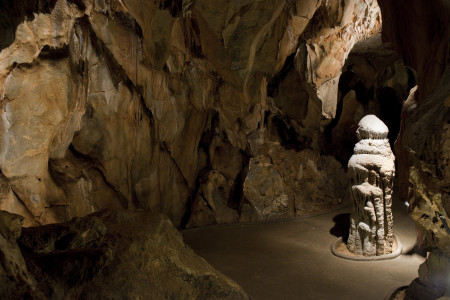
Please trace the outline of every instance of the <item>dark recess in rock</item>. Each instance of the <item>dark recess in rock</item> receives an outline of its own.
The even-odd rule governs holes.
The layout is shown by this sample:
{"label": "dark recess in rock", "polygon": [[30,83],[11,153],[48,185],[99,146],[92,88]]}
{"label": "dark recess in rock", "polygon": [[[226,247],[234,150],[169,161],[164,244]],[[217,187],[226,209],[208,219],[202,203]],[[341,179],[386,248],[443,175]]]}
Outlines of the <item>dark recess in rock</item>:
{"label": "dark recess in rock", "polygon": [[162,0],[164,1],[160,1],[159,8],[162,9],[169,10],[170,14],[174,17],[177,17],[181,15],[182,9],[182,0]]}
{"label": "dark recess in rock", "polygon": [[267,94],[268,96],[273,98],[277,96],[278,94],[278,87],[280,83],[286,76],[293,67],[294,69],[294,62],[295,56],[295,52],[287,56],[287,57],[283,66],[281,70],[274,76],[271,79],[267,84]]}
{"label": "dark recess in rock", "polygon": [[15,33],[17,26],[25,20],[33,20],[34,18],[33,13],[50,13],[53,9],[57,1],[58,0],[25,0],[21,1],[11,0],[2,0],[0,3],[0,51],[12,44],[15,38]]}
{"label": "dark recess in rock", "polygon": [[71,3],[75,4],[79,9],[83,11],[84,10],[86,9],[86,6],[84,2],[82,1],[84,0],[67,0]]}
{"label": "dark recess in rock", "polygon": [[272,123],[273,123],[278,133],[280,140],[281,145],[287,149],[292,149],[296,151],[300,151],[305,149],[309,149],[311,147],[311,143],[306,137],[299,134],[293,126],[289,125],[286,117],[283,117],[276,115],[272,119]]}
{"label": "dark recess in rock", "polygon": [[70,46],[66,45],[61,46],[63,47],[55,48],[48,45],[45,45],[41,50],[40,55],[39,53],[39,58],[46,59],[60,59],[69,57],[69,47]]}
{"label": "dark recess in rock", "polygon": [[400,99],[395,90],[389,87],[384,87],[376,90],[376,98],[378,99],[380,106],[380,119],[388,126],[389,130],[388,138],[392,148],[399,132],[400,126],[400,120],[399,116],[401,115],[402,107],[402,99]]}
{"label": "dark recess in rock", "polygon": [[241,172],[239,173],[234,182],[232,188],[227,204],[231,209],[237,210],[239,209],[244,198],[243,186],[248,172],[249,161],[250,157],[241,152],[242,154],[243,159],[242,168]]}

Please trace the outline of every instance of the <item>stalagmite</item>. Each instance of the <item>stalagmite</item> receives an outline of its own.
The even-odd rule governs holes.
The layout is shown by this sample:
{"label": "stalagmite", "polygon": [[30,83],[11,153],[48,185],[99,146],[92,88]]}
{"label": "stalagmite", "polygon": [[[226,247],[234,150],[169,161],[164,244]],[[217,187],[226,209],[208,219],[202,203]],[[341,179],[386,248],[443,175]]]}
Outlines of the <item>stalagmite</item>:
{"label": "stalagmite", "polygon": [[355,145],[354,154],[349,160],[348,167],[351,178],[351,196],[353,200],[353,211],[350,222],[350,231],[347,246],[348,250],[357,255],[376,256],[392,253],[394,240],[392,210],[391,211],[392,201],[391,197],[392,193],[393,178],[395,173],[394,157],[387,138],[388,132],[387,126],[374,115],[367,115],[361,119],[358,125],[357,135],[359,142]]}

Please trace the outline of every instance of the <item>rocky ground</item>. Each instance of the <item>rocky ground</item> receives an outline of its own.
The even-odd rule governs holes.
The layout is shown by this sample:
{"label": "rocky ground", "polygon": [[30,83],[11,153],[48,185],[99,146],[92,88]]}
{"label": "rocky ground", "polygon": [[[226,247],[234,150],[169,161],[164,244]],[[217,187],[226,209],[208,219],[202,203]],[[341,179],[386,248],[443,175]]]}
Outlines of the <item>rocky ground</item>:
{"label": "rocky ground", "polygon": [[13,299],[138,299],[142,297],[152,299],[249,299],[240,286],[212,267],[184,244],[181,236],[168,218],[160,214],[149,214],[144,211],[105,211],[62,223],[21,229],[22,217],[1,211],[0,216],[0,255],[1,259],[0,278],[0,293],[2,298]]}

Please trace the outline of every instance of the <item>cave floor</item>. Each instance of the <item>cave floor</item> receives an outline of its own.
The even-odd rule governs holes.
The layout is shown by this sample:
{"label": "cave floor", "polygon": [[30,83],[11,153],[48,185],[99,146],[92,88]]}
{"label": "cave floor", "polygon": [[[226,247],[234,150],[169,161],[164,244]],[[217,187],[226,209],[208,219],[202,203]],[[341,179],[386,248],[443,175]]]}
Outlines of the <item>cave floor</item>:
{"label": "cave floor", "polygon": [[412,251],[416,240],[415,223],[408,217],[405,206],[397,201],[394,205],[394,231],[403,245],[403,254],[395,259],[380,261],[351,261],[334,256],[330,249],[331,244],[345,231],[351,206],[316,216],[280,222],[213,226],[186,230],[182,232],[185,242],[213,266],[240,284],[252,299],[384,299],[397,288],[409,284],[417,275],[418,267],[425,259]]}

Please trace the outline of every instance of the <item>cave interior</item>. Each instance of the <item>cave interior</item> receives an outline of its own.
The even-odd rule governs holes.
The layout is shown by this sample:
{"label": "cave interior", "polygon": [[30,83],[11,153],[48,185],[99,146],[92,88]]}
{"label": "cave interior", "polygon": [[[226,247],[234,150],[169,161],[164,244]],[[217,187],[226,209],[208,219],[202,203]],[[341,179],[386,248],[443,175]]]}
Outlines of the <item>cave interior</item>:
{"label": "cave interior", "polygon": [[[0,11],[0,299],[450,299],[450,1],[328,0],[1,0]],[[387,234],[388,246],[366,250],[361,257],[352,252],[347,240],[366,227],[373,233],[365,238],[380,246]],[[388,220],[380,220],[380,211],[369,200],[358,209],[354,190],[378,200]],[[368,217],[370,208],[379,230],[356,224],[355,210]],[[372,115],[383,124],[383,132],[363,132],[364,119]],[[336,257],[336,238],[347,254]],[[377,165],[376,154],[390,158]],[[370,179],[358,177],[367,166]],[[392,242],[398,253],[390,256]]]}

